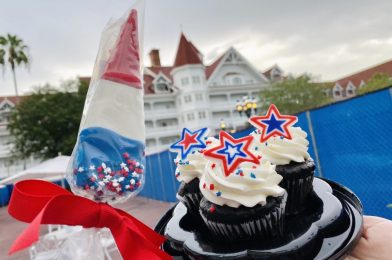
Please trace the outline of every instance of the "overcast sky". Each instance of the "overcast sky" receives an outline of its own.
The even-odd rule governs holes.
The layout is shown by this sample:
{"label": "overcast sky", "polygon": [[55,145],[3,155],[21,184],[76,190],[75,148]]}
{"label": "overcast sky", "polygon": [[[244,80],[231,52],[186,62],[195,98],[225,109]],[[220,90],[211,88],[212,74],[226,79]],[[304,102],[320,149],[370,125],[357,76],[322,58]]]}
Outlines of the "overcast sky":
{"label": "overcast sky", "polygon": [[[185,34],[199,49],[204,55],[206,65],[231,46],[235,47],[251,62],[262,71],[277,63],[285,72],[296,74],[308,72],[318,76],[323,80],[333,80],[367,67],[392,59],[392,1],[333,0],[325,1],[304,1],[224,0],[147,0],[145,22],[145,56],[151,48],[160,48],[162,65],[172,65],[182,26]],[[127,10],[131,1],[127,0],[69,0],[65,1],[43,0],[35,1],[23,0],[5,0],[1,2],[0,15],[0,35],[7,33],[17,34],[29,45],[32,58],[31,70],[17,69],[17,76],[20,90],[26,93],[32,86],[46,83],[57,84],[61,81],[79,76],[89,76],[92,71],[102,29],[111,17],[119,17]],[[12,76],[8,70],[0,78],[0,95],[13,94]],[[145,65],[150,65],[147,57]]]}

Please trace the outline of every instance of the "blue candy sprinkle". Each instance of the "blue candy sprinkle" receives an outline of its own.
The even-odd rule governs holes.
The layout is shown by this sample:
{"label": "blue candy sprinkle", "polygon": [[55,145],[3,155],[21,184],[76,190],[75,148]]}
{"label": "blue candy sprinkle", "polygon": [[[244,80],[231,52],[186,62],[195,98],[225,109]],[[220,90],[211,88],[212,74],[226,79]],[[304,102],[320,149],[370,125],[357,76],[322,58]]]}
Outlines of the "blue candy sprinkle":
{"label": "blue candy sprinkle", "polygon": [[217,193],[216,191],[216,196],[220,197],[222,193],[219,191]]}
{"label": "blue candy sprinkle", "polygon": [[254,179],[256,178],[255,174],[254,173],[250,173],[250,177]]}

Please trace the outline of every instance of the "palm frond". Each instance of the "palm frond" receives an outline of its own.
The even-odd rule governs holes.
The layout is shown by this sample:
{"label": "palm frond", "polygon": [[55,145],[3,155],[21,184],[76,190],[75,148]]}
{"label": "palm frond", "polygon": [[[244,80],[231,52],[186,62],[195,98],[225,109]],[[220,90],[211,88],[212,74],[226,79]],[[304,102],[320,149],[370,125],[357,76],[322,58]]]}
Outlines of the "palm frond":
{"label": "palm frond", "polygon": [[0,50],[0,65],[5,65],[5,50],[1,49]]}
{"label": "palm frond", "polygon": [[1,45],[5,46],[8,42],[6,38],[4,36],[0,36],[0,45]]}

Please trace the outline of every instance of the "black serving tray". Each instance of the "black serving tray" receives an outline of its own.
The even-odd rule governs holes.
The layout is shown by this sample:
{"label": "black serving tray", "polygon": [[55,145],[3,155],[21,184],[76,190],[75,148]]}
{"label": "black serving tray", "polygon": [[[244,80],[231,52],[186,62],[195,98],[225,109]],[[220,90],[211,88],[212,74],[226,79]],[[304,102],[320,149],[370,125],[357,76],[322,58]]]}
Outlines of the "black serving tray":
{"label": "black serving tray", "polygon": [[290,216],[285,216],[284,238],[267,241],[263,241],[255,239],[232,242],[222,240],[211,234],[204,224],[203,220],[196,213],[188,213],[186,207],[180,202],[167,212],[158,223],[155,230],[161,234],[166,236],[167,240],[163,246],[163,250],[177,259],[340,259],[347,254],[361,237],[363,220],[362,216],[363,212],[362,204],[354,193],[345,187],[332,181],[314,177],[313,185],[314,189],[306,202],[306,209],[301,213]]}

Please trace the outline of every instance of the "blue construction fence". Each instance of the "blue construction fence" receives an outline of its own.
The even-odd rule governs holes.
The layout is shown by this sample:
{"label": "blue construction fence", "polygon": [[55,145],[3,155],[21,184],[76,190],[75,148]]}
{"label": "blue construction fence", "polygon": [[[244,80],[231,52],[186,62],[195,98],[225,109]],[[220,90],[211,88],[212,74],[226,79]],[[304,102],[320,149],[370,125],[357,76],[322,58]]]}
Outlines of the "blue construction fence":
{"label": "blue construction fence", "polygon": [[[317,168],[316,175],[341,183],[356,193],[364,205],[365,214],[381,216],[392,219],[392,208],[388,207],[392,202],[392,89],[388,88],[383,90],[298,114],[298,126],[308,133],[309,144],[309,152],[316,162]],[[176,194],[179,184],[174,175],[175,167],[173,160],[176,155],[168,151],[147,156],[146,171],[146,185],[140,195],[153,199],[171,202],[176,201]],[[247,135],[255,129],[250,128],[233,135],[237,137]]]}
{"label": "blue construction fence", "polygon": [[[316,175],[341,183],[356,193],[364,205],[365,214],[381,216],[392,220],[392,208],[388,206],[392,201],[392,87],[373,93],[298,114],[298,126],[308,133],[309,144],[309,152],[316,162],[317,167]],[[176,202],[176,194],[179,184],[174,175],[176,166],[173,161],[177,154],[167,151],[147,156],[146,161],[146,183],[140,195],[152,199],[170,202]],[[8,204],[9,197],[12,191],[13,185],[8,185],[0,188],[0,206]],[[250,128],[233,134],[236,138],[247,135],[254,129]]]}

